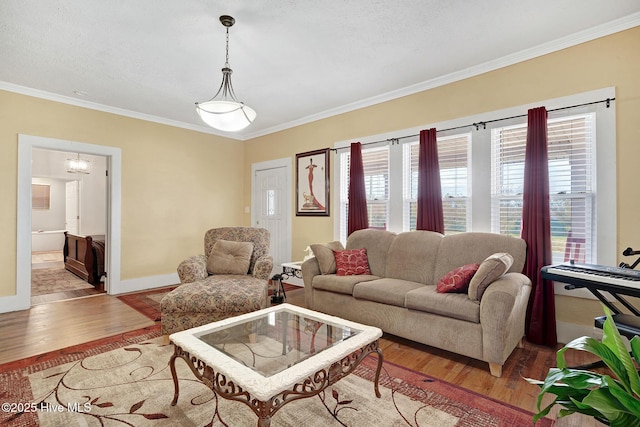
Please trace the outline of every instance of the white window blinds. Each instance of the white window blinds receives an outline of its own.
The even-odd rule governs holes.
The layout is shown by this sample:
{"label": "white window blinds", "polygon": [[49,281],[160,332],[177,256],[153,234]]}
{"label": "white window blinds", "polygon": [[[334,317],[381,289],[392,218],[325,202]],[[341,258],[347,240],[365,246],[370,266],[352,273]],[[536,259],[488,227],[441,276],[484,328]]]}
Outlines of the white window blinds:
{"label": "white window blinds", "polygon": [[[445,234],[464,232],[469,228],[470,213],[469,170],[469,157],[471,134],[463,134],[444,137],[438,137],[438,155],[443,203],[443,209],[445,228]],[[416,230],[417,200],[419,149],[419,141],[406,145],[410,155],[404,159],[410,163],[409,167],[404,169],[410,173],[405,180],[405,222],[410,230]]]}
{"label": "white window blinds", "polygon": [[[572,260],[582,263],[592,263],[595,258],[594,249],[594,184],[595,178],[594,155],[594,113],[588,114],[548,119],[548,146],[550,203],[553,262],[557,263]],[[492,129],[492,231],[516,236],[520,235],[522,212],[522,196],[524,180],[524,162],[526,142],[526,124]]]}
{"label": "white window blinds", "polygon": [[[389,145],[380,147],[366,148],[362,147],[362,156],[368,212],[369,228],[373,228],[387,230],[388,218],[389,190]],[[348,199],[350,152],[341,153],[341,163],[340,222],[340,240],[346,241],[347,233]]]}

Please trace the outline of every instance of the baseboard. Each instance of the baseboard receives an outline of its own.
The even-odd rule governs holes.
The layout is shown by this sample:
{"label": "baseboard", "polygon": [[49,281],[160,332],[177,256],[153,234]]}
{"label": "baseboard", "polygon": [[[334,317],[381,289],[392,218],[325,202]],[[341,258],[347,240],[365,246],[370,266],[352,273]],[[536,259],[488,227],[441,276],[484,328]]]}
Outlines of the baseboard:
{"label": "baseboard", "polygon": [[592,337],[598,339],[602,339],[602,330],[592,325],[582,325],[557,321],[556,324],[557,338],[559,343],[565,344],[577,338],[584,336]]}
{"label": "baseboard", "polygon": [[180,284],[180,281],[177,273],[172,273],[170,274],[144,277],[140,278],[123,280],[120,281],[116,289],[110,289],[108,293],[111,295],[115,295],[146,290]]}
{"label": "baseboard", "polygon": [[25,310],[30,308],[30,303],[29,298],[26,298],[22,295],[13,295],[11,296],[0,297],[0,313],[4,313],[16,311]]}

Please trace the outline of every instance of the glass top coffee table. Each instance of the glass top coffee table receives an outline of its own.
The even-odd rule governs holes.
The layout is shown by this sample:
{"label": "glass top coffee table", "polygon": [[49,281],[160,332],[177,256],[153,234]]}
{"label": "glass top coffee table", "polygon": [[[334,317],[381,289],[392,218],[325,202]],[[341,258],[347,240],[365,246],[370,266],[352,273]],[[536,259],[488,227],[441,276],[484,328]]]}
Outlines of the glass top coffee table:
{"label": "glass top coffee table", "polygon": [[379,344],[382,332],[379,328],[363,325],[289,304],[283,304],[173,334],[169,337],[175,346],[174,353],[169,362],[175,389],[172,405],[176,405],[179,395],[179,386],[175,366],[176,359],[181,358],[187,363],[196,377],[221,397],[242,402],[248,405],[258,417],[258,427],[270,426],[271,417],[288,402],[316,395],[354,370],[367,355],[374,353],[379,357],[374,384],[375,396],[380,397],[378,382],[383,359]]}

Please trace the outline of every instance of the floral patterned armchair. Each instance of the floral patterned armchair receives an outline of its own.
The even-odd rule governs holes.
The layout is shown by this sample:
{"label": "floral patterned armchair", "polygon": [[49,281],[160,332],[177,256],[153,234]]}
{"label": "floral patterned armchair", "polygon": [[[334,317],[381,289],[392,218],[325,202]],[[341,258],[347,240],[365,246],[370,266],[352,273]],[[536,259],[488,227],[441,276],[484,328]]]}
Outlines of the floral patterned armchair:
{"label": "floral patterned armchair", "polygon": [[205,279],[209,276],[207,269],[207,260],[217,240],[222,240],[240,242],[249,242],[253,243],[253,251],[250,262],[248,274],[256,278],[267,280],[270,279],[270,275],[273,267],[273,258],[269,255],[270,237],[270,232],[264,228],[244,227],[224,227],[211,229],[206,232],[204,240],[204,244],[205,254],[193,256],[181,262],[177,269],[181,284],[189,283]]}
{"label": "floral patterned armchair", "polygon": [[[166,295],[161,301],[162,331],[166,343],[170,334],[234,316],[268,307],[268,287],[274,259],[269,255],[270,233],[267,229],[248,227],[225,227],[208,230],[205,234],[204,243],[205,254],[190,257],[179,264],[178,271],[181,285]],[[230,254],[220,250],[221,245],[227,248],[241,247],[241,267],[235,266],[233,271],[216,271],[219,262],[234,264],[238,254]],[[253,245],[242,244],[249,242]],[[208,273],[213,269],[213,274]]]}

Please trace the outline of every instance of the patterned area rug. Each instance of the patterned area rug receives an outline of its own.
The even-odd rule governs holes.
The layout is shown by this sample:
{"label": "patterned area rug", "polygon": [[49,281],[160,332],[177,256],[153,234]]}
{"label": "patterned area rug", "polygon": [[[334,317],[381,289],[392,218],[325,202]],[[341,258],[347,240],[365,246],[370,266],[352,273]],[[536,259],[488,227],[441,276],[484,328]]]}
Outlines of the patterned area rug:
{"label": "patterned area rug", "polygon": [[[221,399],[196,379],[182,359],[176,362],[180,392],[178,404],[172,408],[170,404],[174,389],[168,362],[174,347],[161,345],[159,324],[148,328],[38,356],[0,365],[0,401],[9,403],[0,414],[0,425],[19,426],[186,426],[256,426],[257,418],[246,405]],[[533,414],[385,361],[380,381],[381,399],[375,397],[372,381],[377,358],[370,356],[351,374],[317,396],[289,403],[274,415],[271,426],[439,426],[530,426]],[[551,426],[553,421],[544,418],[538,425]]]}
{"label": "patterned area rug", "polygon": [[31,292],[31,296],[36,296],[58,292],[82,289],[91,289],[95,287],[81,279],[70,272],[63,268],[42,268],[40,269],[33,269],[31,273],[31,279],[32,283]]}

